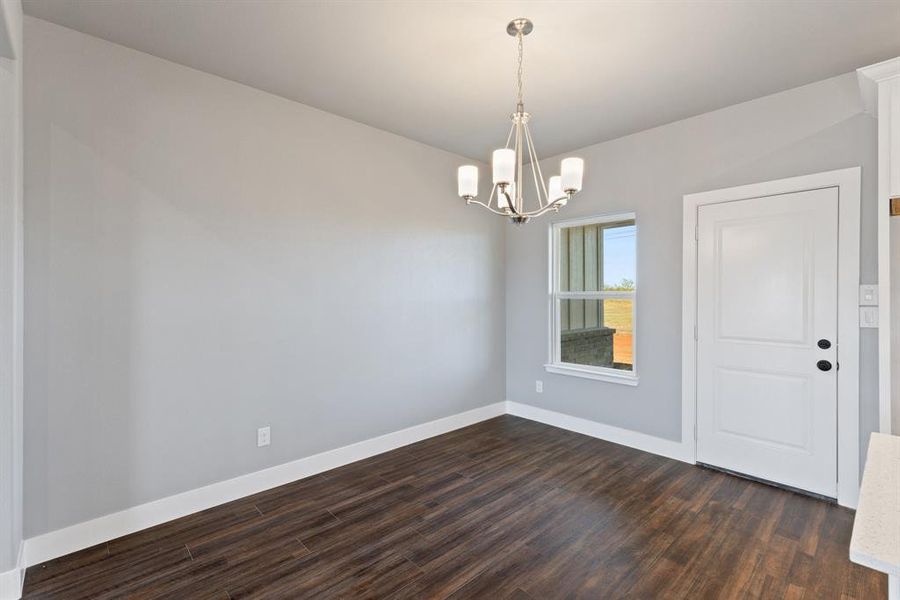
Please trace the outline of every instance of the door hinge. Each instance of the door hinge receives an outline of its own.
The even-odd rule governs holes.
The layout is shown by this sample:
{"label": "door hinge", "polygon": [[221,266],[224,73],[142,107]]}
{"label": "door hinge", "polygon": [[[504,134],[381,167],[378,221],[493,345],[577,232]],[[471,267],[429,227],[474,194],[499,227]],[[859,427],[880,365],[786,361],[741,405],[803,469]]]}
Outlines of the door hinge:
{"label": "door hinge", "polygon": [[698,327],[695,323],[694,328],[694,338],[696,342],[698,339]]}
{"label": "door hinge", "polygon": [[699,224],[695,225],[695,241],[699,241]]}

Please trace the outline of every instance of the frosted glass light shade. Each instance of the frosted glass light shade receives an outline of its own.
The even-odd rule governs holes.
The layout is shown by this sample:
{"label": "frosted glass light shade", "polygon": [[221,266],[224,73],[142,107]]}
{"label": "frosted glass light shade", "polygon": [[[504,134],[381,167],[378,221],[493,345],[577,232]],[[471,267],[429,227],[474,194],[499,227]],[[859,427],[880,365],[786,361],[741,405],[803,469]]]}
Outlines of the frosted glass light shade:
{"label": "frosted glass light shade", "polygon": [[582,189],[582,185],[584,165],[583,159],[575,157],[571,157],[561,160],[561,181],[562,189],[566,192],[577,192]]}
{"label": "frosted glass light shade", "polygon": [[494,150],[492,157],[493,173],[493,184],[509,184],[514,181],[515,171],[515,161],[516,157],[514,149],[500,149]]}
{"label": "frosted glass light shade", "polygon": [[548,201],[552,202],[560,198],[565,196],[565,195],[562,189],[561,180],[561,176],[553,176],[549,178],[548,189]]}
{"label": "frosted glass light shade", "polygon": [[471,165],[459,166],[458,173],[458,195],[463,198],[468,197],[476,197],[478,192],[478,167]]}

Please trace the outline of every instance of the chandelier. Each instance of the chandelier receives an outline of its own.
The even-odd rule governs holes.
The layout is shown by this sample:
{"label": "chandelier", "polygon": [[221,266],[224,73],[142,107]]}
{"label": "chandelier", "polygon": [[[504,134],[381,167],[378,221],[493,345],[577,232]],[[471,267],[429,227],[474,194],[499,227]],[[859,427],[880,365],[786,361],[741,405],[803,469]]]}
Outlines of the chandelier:
{"label": "chandelier", "polygon": [[[512,123],[505,147],[492,152],[492,191],[487,203],[478,200],[478,166],[465,165],[458,168],[458,195],[469,204],[477,204],[496,214],[509,217],[515,224],[524,224],[532,218],[561,208],[582,188],[583,170],[583,159],[572,157],[562,159],[560,167],[560,175],[554,175],[545,183],[529,127],[530,114],[524,111],[523,94],[523,38],[533,30],[533,23],[525,18],[517,18],[507,25],[507,33],[518,40],[517,98],[516,110],[511,116]],[[526,207],[523,196],[525,155],[529,161],[537,201],[531,201],[530,210]]]}

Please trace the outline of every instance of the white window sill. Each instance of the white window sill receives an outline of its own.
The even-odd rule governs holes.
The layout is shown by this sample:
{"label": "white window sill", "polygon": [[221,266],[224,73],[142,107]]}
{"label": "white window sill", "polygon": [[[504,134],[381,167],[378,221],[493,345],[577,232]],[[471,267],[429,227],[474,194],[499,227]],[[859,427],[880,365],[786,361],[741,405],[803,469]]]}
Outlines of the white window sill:
{"label": "white window sill", "polygon": [[556,364],[547,364],[544,367],[547,372],[557,374],[584,378],[632,386],[637,386],[639,381],[637,375],[613,373],[608,371],[600,371],[588,368],[580,368],[576,366]]}

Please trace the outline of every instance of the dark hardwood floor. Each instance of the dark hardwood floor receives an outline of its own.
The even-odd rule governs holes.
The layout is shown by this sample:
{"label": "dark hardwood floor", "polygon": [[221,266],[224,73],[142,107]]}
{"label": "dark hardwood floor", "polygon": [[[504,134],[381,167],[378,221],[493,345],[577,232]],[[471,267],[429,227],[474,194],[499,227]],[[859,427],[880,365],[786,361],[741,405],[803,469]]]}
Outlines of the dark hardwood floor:
{"label": "dark hardwood floor", "polygon": [[887,597],[885,576],[847,561],[853,513],[818,500],[510,416],[503,416],[90,548],[28,569],[24,598],[197,598],[478,598],[528,600],[563,598],[782,598],[874,600]]}

